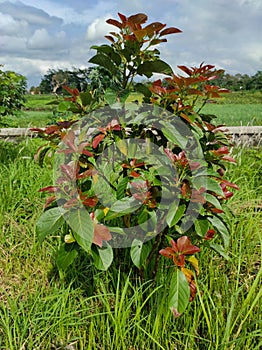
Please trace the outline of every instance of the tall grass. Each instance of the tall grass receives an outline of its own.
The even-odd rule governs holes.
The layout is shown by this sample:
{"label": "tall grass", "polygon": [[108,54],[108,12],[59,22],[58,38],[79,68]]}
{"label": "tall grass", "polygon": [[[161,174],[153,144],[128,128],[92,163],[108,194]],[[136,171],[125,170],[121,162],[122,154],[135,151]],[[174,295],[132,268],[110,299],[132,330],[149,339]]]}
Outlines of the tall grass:
{"label": "tall grass", "polygon": [[151,349],[178,350],[258,350],[262,347],[261,316],[261,282],[262,278],[261,259],[262,254],[261,243],[261,154],[255,150],[237,150],[237,156],[239,163],[228,170],[232,181],[237,182],[241,189],[230,200],[229,204],[234,216],[230,216],[232,238],[228,253],[231,258],[227,261],[209,251],[202,251],[200,258],[199,292],[195,300],[180,318],[175,319],[167,307],[168,269],[161,261],[156,277],[157,283],[138,278],[135,270],[127,271],[123,262],[113,265],[108,272],[100,272],[94,269],[88,257],[80,255],[62,282],[58,277],[53,258],[57,246],[55,237],[49,237],[41,247],[36,241],[34,225],[42,210],[44,199],[38,189],[52,183],[48,169],[40,169],[33,161],[33,155],[40,141],[30,140],[19,145],[1,142],[0,153],[0,315],[0,349],[21,350],[42,349],[89,350],[120,350],[124,349],[133,350]]}

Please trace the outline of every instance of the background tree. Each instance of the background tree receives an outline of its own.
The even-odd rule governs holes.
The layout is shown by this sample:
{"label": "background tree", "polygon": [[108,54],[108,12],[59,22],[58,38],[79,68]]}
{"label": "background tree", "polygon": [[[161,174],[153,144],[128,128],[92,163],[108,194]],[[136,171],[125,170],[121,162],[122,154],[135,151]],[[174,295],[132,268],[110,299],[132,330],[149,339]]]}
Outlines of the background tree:
{"label": "background tree", "polygon": [[1,121],[2,117],[15,115],[19,113],[24,104],[27,85],[27,81],[25,77],[12,71],[4,71],[0,69],[0,123],[3,124]]}

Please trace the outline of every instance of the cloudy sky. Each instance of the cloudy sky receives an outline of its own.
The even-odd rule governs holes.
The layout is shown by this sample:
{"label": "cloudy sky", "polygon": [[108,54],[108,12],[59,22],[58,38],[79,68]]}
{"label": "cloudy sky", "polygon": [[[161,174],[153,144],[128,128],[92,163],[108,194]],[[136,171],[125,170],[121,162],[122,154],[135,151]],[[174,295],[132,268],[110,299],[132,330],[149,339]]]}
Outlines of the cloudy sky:
{"label": "cloudy sky", "polygon": [[105,23],[106,18],[117,18],[117,12],[129,15],[141,12],[147,14],[150,22],[157,21],[181,29],[183,33],[168,36],[168,43],[162,44],[161,57],[169,63],[176,72],[176,65],[198,65],[203,61],[209,64],[213,64],[231,74],[244,73],[251,75],[262,69],[262,0],[111,0],[0,0],[0,64],[4,65],[4,70],[13,70],[28,77],[28,86],[39,84],[42,76],[46,73],[48,69],[69,68],[76,67],[81,68],[89,66],[88,59],[96,52],[90,49],[90,45],[106,43],[105,35],[115,28]]}

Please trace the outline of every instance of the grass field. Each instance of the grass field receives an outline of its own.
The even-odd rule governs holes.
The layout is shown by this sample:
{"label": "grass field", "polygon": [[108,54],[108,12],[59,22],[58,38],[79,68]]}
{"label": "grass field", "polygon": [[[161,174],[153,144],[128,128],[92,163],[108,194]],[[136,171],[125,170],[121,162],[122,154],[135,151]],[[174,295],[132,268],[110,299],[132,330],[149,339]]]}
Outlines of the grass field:
{"label": "grass field", "polygon": [[251,150],[240,149],[235,151],[238,161],[238,165],[230,165],[228,172],[231,180],[239,185],[240,189],[230,201],[229,205],[235,216],[230,216],[231,228],[231,241],[228,253],[231,258],[227,261],[209,251],[202,251],[200,261],[199,293],[185,313],[176,320],[167,309],[166,300],[167,281],[161,276],[164,268],[161,264],[157,275],[158,288],[150,281],[136,279],[135,271],[125,271],[123,259],[120,265],[114,264],[108,272],[99,272],[94,269],[85,255],[80,256],[63,281],[59,279],[54,263],[54,254],[58,245],[56,237],[50,237],[40,247],[35,236],[35,223],[42,211],[44,200],[43,194],[38,192],[39,188],[52,184],[50,169],[39,167],[33,160],[33,156],[41,141],[29,139],[18,145],[5,142],[0,143],[0,342],[0,350],[59,350],[160,350],[258,350],[262,348],[261,311],[262,307],[261,228],[262,162],[260,150]]}
{"label": "grass field", "polygon": [[[262,125],[262,92],[258,91],[254,92],[235,92],[228,94],[224,94],[222,98],[217,100],[217,104],[207,104],[203,110],[204,113],[208,113],[216,115],[218,124],[224,124],[228,126],[247,125]],[[16,117],[9,117],[7,121],[11,127],[21,127],[44,126],[52,123],[57,119],[53,112],[57,108],[53,105],[47,104],[51,101],[55,101],[58,99],[53,95],[27,95],[25,108],[22,114]]]}

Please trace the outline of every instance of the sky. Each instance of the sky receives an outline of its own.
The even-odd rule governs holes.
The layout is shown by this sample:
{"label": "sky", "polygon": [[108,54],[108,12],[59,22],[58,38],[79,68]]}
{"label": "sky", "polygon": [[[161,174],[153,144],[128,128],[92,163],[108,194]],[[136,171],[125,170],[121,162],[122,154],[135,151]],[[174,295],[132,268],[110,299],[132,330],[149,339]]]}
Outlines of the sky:
{"label": "sky", "polygon": [[175,27],[181,29],[182,33],[167,36],[168,42],[160,45],[161,58],[171,65],[175,72],[179,73],[177,65],[197,66],[202,62],[214,65],[230,74],[243,74],[254,75],[258,70],[262,70],[262,0],[91,0],[0,0],[0,64],[4,65],[1,69],[14,71],[27,77],[29,86],[37,86],[48,69],[57,69],[86,68],[92,65],[87,62],[96,53],[90,47],[94,45],[109,43],[103,36],[116,28],[106,23],[106,19],[113,18],[118,19],[118,11],[127,16],[139,13],[145,13],[148,17],[148,24],[155,21],[164,23],[169,27]]}

